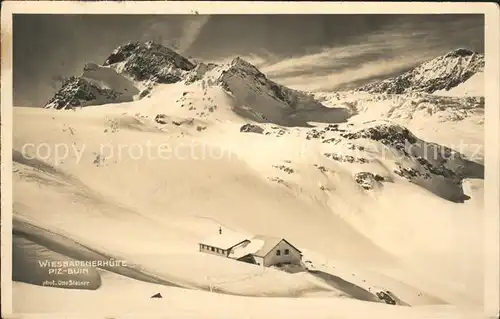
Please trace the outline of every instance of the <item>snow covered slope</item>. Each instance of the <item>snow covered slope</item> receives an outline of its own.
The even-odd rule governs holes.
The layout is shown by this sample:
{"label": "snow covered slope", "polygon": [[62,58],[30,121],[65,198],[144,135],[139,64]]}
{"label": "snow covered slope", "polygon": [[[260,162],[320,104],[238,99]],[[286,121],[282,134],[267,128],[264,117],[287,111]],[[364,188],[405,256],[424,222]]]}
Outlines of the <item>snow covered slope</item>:
{"label": "snow covered slope", "polygon": [[[202,63],[195,65],[172,50],[154,42],[139,43],[131,42],[116,49],[105,62],[103,66],[88,63],[83,74],[64,83],[63,86],[49,102],[46,108],[73,108],[77,106],[84,106],[128,102],[149,96],[153,90],[160,89],[157,85],[179,83],[181,87],[200,87],[203,91],[203,99],[207,94],[207,90],[220,91],[212,93],[221,96],[226,100],[223,104],[229,106],[234,113],[241,117],[258,122],[268,122],[288,126],[308,126],[307,121],[344,122],[349,114],[342,109],[328,109],[309,94],[287,88],[270,80],[254,66],[239,57],[224,65],[208,64]],[[204,114],[214,111],[218,105],[206,105]],[[177,99],[189,100],[188,91],[183,91]],[[209,104],[210,94],[205,101]]]}
{"label": "snow covered slope", "polygon": [[439,90],[434,92],[433,94],[445,96],[485,96],[484,88],[485,86],[484,82],[485,78],[483,72],[476,73],[464,82],[448,90]]}
{"label": "snow covered slope", "polygon": [[[450,306],[440,306],[409,308],[405,307],[391,307],[378,303],[369,303],[353,300],[326,298],[257,298],[222,295],[199,291],[184,290],[141,282],[102,271],[103,287],[93,292],[32,286],[22,283],[14,283],[14,309],[23,308],[26,313],[40,313],[40,304],[44,305],[45,312],[52,318],[75,317],[75,309],[89,317],[115,317],[119,314],[135,315],[143,317],[166,317],[191,319],[198,318],[224,319],[270,317],[279,318],[330,318],[334,317],[341,319],[366,317],[367,313],[376,318],[440,319],[445,318],[463,318],[474,319],[485,318],[478,312],[473,312]],[[162,295],[161,299],[149,297],[158,293]],[[58,303],[53,302],[54,298],[58,300]],[[22,301],[32,300],[28,303]]]}
{"label": "snow covered slope", "polygon": [[[126,260],[135,267],[90,274],[101,281],[96,290],[71,291],[81,302],[68,302],[66,310],[113,298],[106,296],[112,291],[139,299],[122,306],[137,311],[152,303],[149,297],[160,290],[170,300],[199,298],[219,302],[230,300],[245,308],[274,304],[303,314],[307,307],[323,307],[329,316],[353,307],[346,318],[355,317],[357,307],[388,317],[429,315],[431,309],[440,316],[466,314],[480,308],[483,300],[482,246],[483,188],[483,166],[469,146],[460,149],[455,143],[468,138],[482,144],[484,99],[443,97],[420,93],[391,95],[356,92],[310,94],[286,88],[272,81],[251,64],[238,57],[226,65],[190,64],[168,51],[150,44],[135,44],[118,48],[103,66],[90,65],[79,79],[100,88],[111,87],[127,100],[110,99],[106,105],[93,105],[71,110],[14,108],[14,210],[18,263],[34,266],[30,256],[63,256],[76,259],[96,258],[96,254]],[[293,274],[199,253],[197,242],[219,230],[219,226],[250,236],[261,235],[283,237],[301,249],[312,270]],[[19,278],[14,287],[15,311],[52,311],[43,303],[22,303],[19,296],[61,295],[61,289],[36,286],[42,277]],[[378,302],[377,292],[388,290],[400,304],[413,306],[411,310]],[[197,314],[198,304],[181,304],[178,317]],[[171,303],[157,301],[154,310],[165,310]],[[214,307],[207,317],[223,317],[220,309]],[[142,54],[147,57],[144,68],[137,68]],[[170,287],[158,286],[152,282],[171,283]],[[48,147],[52,152],[40,154],[40,150]]]}
{"label": "snow covered slope", "polygon": [[307,121],[344,122],[347,118],[346,113],[340,112],[326,108],[311,96],[305,93],[290,89],[274,82],[268,79],[254,66],[240,58],[236,58],[230,63],[229,67],[223,70],[221,75],[218,80],[222,87],[229,93],[233,100],[233,110],[244,117],[259,122],[269,122],[286,126],[308,126]]}
{"label": "snow covered slope", "polygon": [[91,62],[85,65],[83,73],[78,77],[72,77],[65,81],[61,88],[47,104],[45,108],[70,109],[78,106],[99,105],[109,103],[116,103],[132,101],[137,98],[143,98],[155,83],[174,83],[180,81],[187,71],[193,69],[195,65],[172,50],[151,41],[145,43],[131,42],[116,48],[101,66]]}
{"label": "snow covered slope", "polygon": [[332,93],[315,93],[316,98],[329,107],[334,108],[344,108],[349,110],[351,115],[349,122],[353,124],[362,123],[376,119],[385,119],[405,127],[424,140],[444,145],[467,156],[482,164],[484,156],[484,114],[485,102],[482,96],[473,97],[461,96],[453,97],[422,93],[400,94],[372,94],[364,92],[334,92]]}
{"label": "snow covered slope", "polygon": [[373,93],[382,93],[397,94],[413,92],[421,92],[432,93],[439,90],[449,90],[466,81],[476,73],[483,72],[484,68],[484,55],[472,51],[467,49],[459,48],[418,66],[407,72],[395,77],[361,87],[357,90]]}

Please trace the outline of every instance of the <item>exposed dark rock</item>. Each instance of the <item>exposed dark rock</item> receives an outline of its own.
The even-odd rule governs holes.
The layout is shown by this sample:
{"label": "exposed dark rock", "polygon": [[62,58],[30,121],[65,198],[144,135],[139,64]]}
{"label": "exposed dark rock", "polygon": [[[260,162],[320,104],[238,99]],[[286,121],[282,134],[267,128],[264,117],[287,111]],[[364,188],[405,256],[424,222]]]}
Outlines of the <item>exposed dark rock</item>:
{"label": "exposed dark rock", "polygon": [[356,182],[365,190],[369,190],[373,189],[378,183],[380,185],[381,182],[385,181],[385,178],[382,176],[368,172],[359,172],[361,173],[356,173],[354,177]]}
{"label": "exposed dark rock", "polygon": [[[288,133],[289,132],[285,129],[281,127],[275,126],[271,127],[271,128],[274,132],[276,137],[280,137]],[[267,133],[266,134],[267,136]]]}
{"label": "exposed dark rock", "polygon": [[462,48],[458,48],[446,54],[445,57],[462,57],[471,56],[478,53],[476,53],[469,49]]}
{"label": "exposed dark rock", "polygon": [[188,71],[193,69],[195,65],[187,59],[178,54],[173,50],[154,42],[150,41],[145,43],[135,42],[131,42],[117,48],[105,61],[104,65],[111,65],[122,62],[123,64],[123,72],[127,74],[137,81],[149,80],[159,83],[174,83],[181,80],[180,71]]}
{"label": "exposed dark rock", "polygon": [[141,99],[149,95],[150,92],[151,94],[151,89],[147,88],[147,89],[142,90],[140,94],[139,92],[139,98]]}
{"label": "exposed dark rock", "polygon": [[340,129],[338,124],[330,124],[325,127],[325,131],[339,132],[343,132],[345,131],[344,129]]}
{"label": "exposed dark rock", "polygon": [[312,129],[306,133],[306,138],[307,140],[314,139],[324,139],[325,137],[325,131],[321,130],[319,130],[312,128],[314,129]]}
{"label": "exposed dark rock", "polygon": [[289,174],[295,173],[293,172],[295,171],[291,168],[284,165],[273,165],[273,167],[281,170]]}
{"label": "exposed dark rock", "polygon": [[167,124],[168,122],[168,116],[164,114],[157,114],[154,120],[156,120],[154,121],[160,124]]}
{"label": "exposed dark rock", "polygon": [[438,166],[432,165],[429,161],[422,157],[417,157],[417,161],[428,171],[433,174],[456,180],[457,182],[461,180],[460,176],[459,176],[454,172],[443,165]]}
{"label": "exposed dark rock", "polygon": [[399,150],[404,151],[406,146],[409,144],[413,144],[417,142],[417,138],[406,128],[398,125],[392,124],[381,124],[376,126],[364,129],[354,133],[341,133],[341,136],[349,140],[364,138],[373,140],[378,141],[387,146],[391,146]]}
{"label": "exposed dark rock", "polygon": [[363,146],[349,143],[347,146],[348,149],[351,150],[355,150],[364,151],[365,149],[365,147]]}
{"label": "exposed dark rock", "polygon": [[394,170],[394,173],[399,176],[403,177],[410,181],[413,181],[418,178],[426,179],[431,178],[431,174],[427,172],[428,173],[423,173],[418,170],[414,168],[402,167],[399,163],[398,165],[398,169]]}
{"label": "exposed dark rock", "polygon": [[464,82],[475,74],[484,70],[485,61],[483,55],[467,49],[460,48],[417,66],[409,71],[398,76],[381,81],[369,84],[357,89],[358,90],[373,93],[399,94],[413,92],[419,92],[432,93],[439,90],[448,90]]}
{"label": "exposed dark rock", "polygon": [[329,171],[328,170],[328,169],[323,166],[320,166],[316,164],[312,165],[314,166],[319,170],[324,173]]}
{"label": "exposed dark rock", "polygon": [[376,292],[377,297],[381,300],[388,304],[395,305],[396,305],[396,301],[390,296],[388,292],[380,291],[378,292]]}
{"label": "exposed dark rock", "polygon": [[249,124],[245,124],[240,128],[240,132],[249,132],[261,134],[265,131],[264,130],[263,128],[259,126],[254,124],[251,124],[247,123]]}
{"label": "exposed dark rock", "polygon": [[321,142],[323,143],[335,143],[340,141],[339,139],[335,138],[328,138],[330,139],[326,139]]}
{"label": "exposed dark rock", "polygon": [[278,177],[268,177],[268,180],[274,182],[278,183],[279,184],[284,184],[285,182],[284,180]]}
{"label": "exposed dark rock", "polygon": [[361,157],[355,157],[350,155],[346,155],[333,153],[324,153],[324,156],[340,162],[357,163],[364,164],[369,163],[369,160]]}
{"label": "exposed dark rock", "polygon": [[79,106],[85,106],[91,104],[102,104],[114,102],[121,94],[108,88],[102,88],[95,84],[79,77],[69,77],[63,84],[60,90],[50,99],[45,107],[52,107],[56,109],[72,109]]}

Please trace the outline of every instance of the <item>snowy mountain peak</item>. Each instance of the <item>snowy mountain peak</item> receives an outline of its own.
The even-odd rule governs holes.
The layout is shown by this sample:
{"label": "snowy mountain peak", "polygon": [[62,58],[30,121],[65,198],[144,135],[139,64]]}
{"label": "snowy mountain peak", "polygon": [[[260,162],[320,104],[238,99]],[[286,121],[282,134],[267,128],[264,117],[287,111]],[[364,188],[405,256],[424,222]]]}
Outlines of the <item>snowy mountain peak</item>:
{"label": "snowy mountain peak", "polygon": [[230,66],[236,68],[240,69],[247,72],[247,73],[254,74],[259,76],[263,76],[263,75],[254,65],[249,62],[238,56],[231,61]]}
{"label": "snowy mountain peak", "polygon": [[357,89],[359,91],[364,91],[372,93],[377,93],[400,94],[414,92],[418,92],[433,93],[439,90],[449,90],[466,81],[477,73],[483,72],[484,68],[484,55],[468,49],[458,48],[444,55],[423,63],[404,73],[398,76],[381,81],[369,84]]}
{"label": "snowy mountain peak", "polygon": [[148,92],[156,83],[175,83],[183,80],[196,65],[173,50],[153,41],[144,42],[132,41],[118,47],[112,52],[101,66],[94,63],[85,64],[82,74],[78,77],[71,77],[70,80],[64,82],[62,87],[48,103],[45,108],[70,109],[77,106],[96,105],[109,103],[126,102],[145,96],[139,92],[145,88],[144,92]]}
{"label": "snowy mountain peak", "polygon": [[[195,65],[183,57],[173,50],[167,47],[153,41],[148,41],[144,43],[137,41],[131,41],[123,45],[117,47],[106,60],[103,65],[109,65],[124,61],[131,56],[135,54],[136,55],[161,55],[171,57],[173,61],[178,63],[180,67],[184,67],[187,69],[191,69]],[[183,65],[178,62],[185,62],[187,67]]]}
{"label": "snowy mountain peak", "polygon": [[[219,79],[219,81],[225,89],[232,92],[239,89],[236,88],[236,83],[242,81],[241,85],[251,88],[251,95],[258,93],[272,97],[272,98],[293,108],[295,107],[295,101],[299,92],[296,91],[283,86],[269,79],[256,67],[240,57],[236,57],[229,65],[227,69],[223,71]],[[245,94],[246,97],[249,94]]]}
{"label": "snowy mountain peak", "polygon": [[456,49],[451,51],[444,56],[445,58],[456,57],[462,57],[469,56],[474,54],[478,54],[478,53],[469,49],[463,48],[458,48]]}
{"label": "snowy mountain peak", "polygon": [[173,50],[152,41],[141,43],[137,42],[130,42],[115,49],[109,57],[104,61],[104,66],[112,66],[131,77],[132,79],[137,81],[152,80],[159,83],[171,83],[179,81],[182,73],[193,69],[196,65]]}

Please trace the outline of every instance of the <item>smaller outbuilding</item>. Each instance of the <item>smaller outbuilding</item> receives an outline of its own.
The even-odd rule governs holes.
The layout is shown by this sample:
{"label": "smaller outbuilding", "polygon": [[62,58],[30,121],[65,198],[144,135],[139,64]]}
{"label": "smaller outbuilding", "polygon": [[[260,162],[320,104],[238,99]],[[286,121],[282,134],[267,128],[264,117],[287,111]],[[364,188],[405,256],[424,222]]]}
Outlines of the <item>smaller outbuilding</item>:
{"label": "smaller outbuilding", "polygon": [[229,257],[230,252],[235,248],[251,241],[245,237],[245,236],[236,232],[226,230],[225,229],[223,233],[220,229],[218,234],[208,238],[199,243],[199,251],[226,257]]}

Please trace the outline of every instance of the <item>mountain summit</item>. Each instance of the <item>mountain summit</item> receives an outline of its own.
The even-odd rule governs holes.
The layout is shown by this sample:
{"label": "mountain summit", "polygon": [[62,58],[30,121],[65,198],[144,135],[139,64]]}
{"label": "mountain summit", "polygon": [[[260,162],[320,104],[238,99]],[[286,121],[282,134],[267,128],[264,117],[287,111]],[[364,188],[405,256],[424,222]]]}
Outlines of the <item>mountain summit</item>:
{"label": "mountain summit", "polygon": [[[80,76],[70,78],[47,104],[45,108],[68,109],[85,106],[129,102],[150,96],[158,84],[180,84],[185,92],[201,87],[203,96],[208,100],[211,93],[230,100],[231,112],[239,116],[259,122],[269,122],[285,125],[305,125],[305,121],[315,119],[311,112],[326,108],[309,94],[283,86],[269,79],[256,67],[240,57],[234,58],[230,63],[219,65],[211,63],[193,63],[176,52],[160,44],[152,42],[130,42],[115,49],[102,64],[88,63]],[[182,95],[178,100],[187,99],[186,95]],[[213,110],[215,106],[209,105],[207,109]],[[209,87],[215,90],[208,93]],[[187,108],[196,109],[192,106]]]}
{"label": "mountain summit", "polygon": [[103,65],[106,66],[112,66],[120,69],[134,80],[139,81],[150,80],[160,83],[173,83],[180,80],[182,73],[192,70],[195,66],[192,62],[180,55],[176,52],[162,45],[149,40],[147,43],[131,42],[117,48],[112,53],[106,60]]}
{"label": "mountain summit", "polygon": [[458,48],[434,59],[423,63],[408,71],[398,76],[381,81],[369,84],[357,89],[359,91],[365,91],[371,93],[377,93],[400,94],[414,92],[434,93],[439,90],[449,90],[466,81],[477,73],[483,72],[484,68],[484,55],[464,48]]}
{"label": "mountain summit", "polygon": [[61,88],[47,104],[45,108],[68,109],[79,106],[96,105],[111,103],[131,102],[135,99],[144,97],[155,84],[164,84],[180,82],[196,65],[174,51],[160,44],[150,41],[142,43],[136,41],[120,46],[114,50],[101,66],[91,62],[86,64],[81,75],[77,77],[71,77],[64,82]]}
{"label": "mountain summit", "polygon": [[[304,125],[304,121],[324,121],[315,117],[314,112],[323,111],[324,105],[310,94],[283,86],[269,79],[252,64],[239,57],[234,58],[230,63],[221,65],[210,63],[194,63],[171,49],[151,41],[143,43],[135,41],[119,46],[107,57],[102,65],[87,62],[80,76],[70,78],[64,82],[61,88],[47,104],[45,108],[68,109],[92,105],[129,102],[141,99],[149,95],[158,84],[167,84],[182,83],[187,86],[198,85],[220,87],[233,101],[233,112],[257,121],[268,121],[285,125],[283,118],[288,125]],[[362,87],[356,90],[372,93],[400,94],[414,92],[432,93],[456,87],[484,69],[484,55],[465,49],[457,49],[444,55],[424,63],[401,75]],[[349,114],[334,114],[335,122],[340,118],[344,119]]]}

